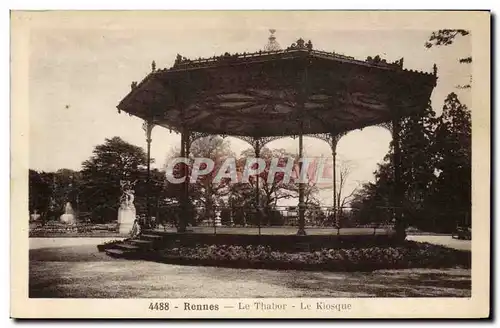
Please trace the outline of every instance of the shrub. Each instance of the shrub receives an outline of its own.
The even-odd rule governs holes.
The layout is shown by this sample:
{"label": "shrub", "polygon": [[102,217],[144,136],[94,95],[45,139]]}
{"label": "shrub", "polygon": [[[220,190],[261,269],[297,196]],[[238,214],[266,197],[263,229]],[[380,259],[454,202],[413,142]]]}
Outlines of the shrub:
{"label": "shrub", "polygon": [[426,243],[409,242],[403,245],[394,247],[380,247],[337,249],[323,249],[310,252],[299,252],[293,253],[276,251],[267,246],[202,245],[194,247],[178,247],[161,251],[160,255],[166,262],[187,262],[191,264],[196,264],[244,267],[264,267],[272,269],[302,269],[306,270],[317,269],[335,271],[370,271],[380,269],[431,268],[440,268],[459,267],[470,268],[470,252],[460,251]]}
{"label": "shrub", "polygon": [[244,214],[245,216],[245,213],[243,209],[239,207],[233,209],[233,223],[236,225],[240,225],[240,226],[244,225],[245,219]]}
{"label": "shrub", "polygon": [[221,211],[220,216],[221,220],[221,224],[225,226],[229,226],[231,223],[231,209],[227,208],[223,208]]}
{"label": "shrub", "polygon": [[283,226],[284,224],[284,220],[283,216],[279,210],[278,210],[273,209],[268,212],[269,218],[269,222],[271,226]]}

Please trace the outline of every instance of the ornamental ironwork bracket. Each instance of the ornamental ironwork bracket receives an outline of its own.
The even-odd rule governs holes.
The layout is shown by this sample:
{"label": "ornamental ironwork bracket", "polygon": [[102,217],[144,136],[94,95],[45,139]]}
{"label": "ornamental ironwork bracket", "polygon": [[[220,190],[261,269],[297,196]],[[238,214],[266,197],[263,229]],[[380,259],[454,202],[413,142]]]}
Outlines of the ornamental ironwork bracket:
{"label": "ornamental ironwork bracket", "polygon": [[376,126],[381,127],[386,129],[392,134],[393,129],[393,125],[391,121],[386,122],[382,123],[376,125]]}
{"label": "ornamental ironwork bracket", "polygon": [[149,144],[150,143],[152,139],[151,138],[152,131],[156,124],[150,121],[144,121],[142,125],[142,128],[146,134],[146,140]]}
{"label": "ornamental ironwork bracket", "polygon": [[203,138],[210,136],[212,134],[201,132],[190,132],[187,139],[188,147],[191,148],[192,143],[197,140]]}
{"label": "ornamental ironwork bracket", "polygon": [[324,133],[305,135],[308,137],[316,138],[324,141],[328,143],[332,150],[332,152],[335,152],[336,150],[337,145],[340,139],[348,133],[348,131],[344,131],[346,132],[336,133]]}
{"label": "ornamental ironwork bracket", "polygon": [[258,137],[246,136],[230,135],[228,136],[233,137],[241,140],[246,142],[251,145],[251,147],[255,150],[257,146],[257,142],[260,148],[262,148],[267,144],[273,141],[288,137],[289,136],[276,136]]}

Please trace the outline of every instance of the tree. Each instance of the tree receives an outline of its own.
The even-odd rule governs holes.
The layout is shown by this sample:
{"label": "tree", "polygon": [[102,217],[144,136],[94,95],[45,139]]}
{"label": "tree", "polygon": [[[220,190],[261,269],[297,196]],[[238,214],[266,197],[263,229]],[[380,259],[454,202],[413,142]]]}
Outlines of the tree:
{"label": "tree", "polygon": [[[304,201],[306,208],[312,209],[311,211],[318,212],[316,210],[319,206],[319,201],[317,196],[321,188],[322,189],[329,188],[329,186],[317,185],[318,177],[322,176],[324,172],[319,172],[319,162],[316,160],[319,158],[315,158],[308,166],[306,181],[304,184]],[[294,178],[299,178],[300,167],[298,162],[296,161],[294,168]],[[305,153],[304,158],[311,158],[307,154],[307,152],[303,152]],[[298,193],[298,183],[296,186],[296,193]]]}
{"label": "tree", "polygon": [[48,177],[47,173],[43,172],[39,172],[29,169],[29,210],[32,214],[35,210],[41,215],[42,219],[46,219],[46,215],[49,208],[51,192],[50,178]]}
{"label": "tree", "polygon": [[[191,206],[197,207],[202,211],[198,217],[198,221],[206,219],[212,220],[215,216],[214,207],[223,205],[224,199],[228,197],[230,193],[229,179],[224,178],[219,181],[213,181],[227,158],[234,157],[234,153],[230,149],[230,144],[229,140],[216,135],[209,136],[200,138],[192,142],[189,155],[192,164],[195,158],[206,158],[214,161],[214,167],[212,171],[207,174],[197,176],[196,183],[189,183],[189,187],[190,202]],[[181,195],[183,191],[183,184],[169,184],[168,190],[175,191],[177,200],[181,202]],[[177,149],[172,152],[167,161],[180,155],[180,150]],[[173,169],[177,171],[181,170],[183,166],[180,164]],[[206,164],[204,162],[200,168],[202,170],[206,168]],[[193,168],[191,166],[188,170],[192,172]],[[181,178],[182,174],[176,176]],[[190,173],[188,179],[192,178]],[[193,221],[192,224],[198,223]]]}
{"label": "tree", "polygon": [[[284,168],[287,164],[287,160],[293,161],[292,165],[297,163],[293,155],[284,149],[270,149],[265,147],[261,149],[259,157],[264,161],[265,167],[262,172],[256,176],[252,175],[248,177],[248,182],[239,180],[238,183],[231,185],[230,205],[235,213],[235,223],[243,225],[247,224],[278,225],[282,224],[283,219],[280,213],[273,210],[276,206],[279,200],[293,197],[297,191],[297,186],[292,177],[289,182],[284,181],[285,172],[276,172],[271,180],[271,164],[274,159],[278,161],[277,165]],[[248,149],[242,152],[242,156],[237,162],[237,171],[240,179],[243,175],[249,160],[255,157],[255,153],[254,149]],[[256,207],[256,197],[257,181],[259,186],[259,201],[258,208],[260,212],[260,221],[255,213]],[[253,167],[253,170],[257,168],[256,162]]]}
{"label": "tree", "polygon": [[[470,224],[471,188],[471,121],[470,112],[466,106],[460,103],[456,94],[452,93],[446,98],[441,116],[437,118],[430,104],[424,112],[402,119],[400,136],[401,150],[401,182],[404,194],[403,213],[405,222],[427,231],[443,231],[450,232],[458,222],[462,224]],[[393,153],[393,144],[390,151],[375,173],[376,182],[366,184],[355,194],[351,206],[355,209],[357,221],[363,222],[367,216],[377,220],[384,220],[391,215],[389,209],[394,206],[396,197],[394,193],[393,166],[391,160]]]}
{"label": "tree", "polygon": [[200,157],[201,158],[208,158],[214,162],[214,169],[208,174],[199,176],[193,190],[193,195],[204,207],[208,216],[213,217],[213,206],[221,206],[224,198],[229,195],[229,180],[225,178],[215,182],[215,178],[227,158],[234,158],[234,154],[230,149],[230,143],[228,139],[224,139],[219,136],[209,136],[195,140],[192,144],[190,153],[192,158]]}
{"label": "tree", "polygon": [[[405,225],[410,224],[420,226],[426,225],[425,221],[430,219],[425,207],[428,191],[435,179],[435,156],[433,150],[434,135],[437,120],[430,102],[425,110],[403,118],[400,122],[400,131],[399,136],[401,157],[400,168],[400,183],[403,194],[403,216]],[[360,190],[355,192],[351,205],[355,210],[358,222],[365,222],[367,216],[376,221],[388,221],[392,218],[395,205],[399,195],[395,194],[394,170],[392,161],[394,154],[394,145],[392,141],[390,149],[383,162],[374,173],[376,182],[364,184]],[[342,172],[340,179],[342,181]]]}
{"label": "tree", "polygon": [[392,208],[394,203],[394,184],[392,163],[386,162],[378,165],[378,169],[374,173],[376,183],[366,183],[354,192],[351,202],[351,218],[358,224],[364,225],[367,224],[388,222],[392,220],[393,212]]}
{"label": "tree", "polygon": [[[293,160],[295,167],[297,163],[295,157],[284,149],[270,149],[266,147],[260,151],[260,158],[265,161],[266,166],[262,173],[259,174],[259,187],[262,193],[261,202],[261,206],[268,209],[272,206],[276,206],[278,201],[282,199],[287,199],[296,195],[298,188],[293,175],[288,182],[284,180],[285,176],[284,172],[276,172],[271,182],[269,182],[271,171],[271,164],[273,159],[278,159],[278,167],[285,167],[287,163],[287,160]],[[254,157],[253,149],[248,149],[242,153],[241,166],[237,166],[241,168],[248,159]],[[250,177],[249,182],[253,190],[256,186],[256,180],[254,177]]]}
{"label": "tree", "polygon": [[[81,172],[83,181],[80,192],[83,208],[81,209],[92,213],[92,219],[103,222],[111,221],[116,219],[119,200],[121,193],[120,184],[120,180],[136,181],[144,184],[147,159],[146,153],[142,148],[128,143],[118,137],[114,137],[110,139],[106,139],[104,144],[96,146],[91,157],[82,164],[83,168]],[[136,204],[139,208],[144,207],[144,192],[145,188],[140,188],[136,193]]]}
{"label": "tree", "polygon": [[[255,209],[254,205],[255,195],[255,190],[253,186],[249,184],[245,183],[238,183],[230,185],[230,193],[229,197],[228,204],[231,209],[234,224],[244,226],[248,224],[258,224],[255,222],[255,216],[251,216],[251,212]],[[263,197],[262,191],[260,191],[260,198],[262,201]]]}
{"label": "tree", "polygon": [[[299,191],[299,183],[300,171],[299,158],[293,154],[288,152],[284,149],[271,149],[264,147],[260,152],[260,158],[265,162],[265,169],[258,175],[259,189],[259,206],[263,210],[261,224],[266,225],[281,225],[284,219],[281,215],[274,210],[280,200],[292,198],[296,198]],[[248,183],[238,183],[232,187],[232,194],[233,204],[238,201],[246,210],[251,210],[255,204],[255,195],[257,183],[257,177],[250,175]],[[316,166],[312,163],[309,164],[305,184],[304,185],[304,202],[307,208],[316,208],[319,204],[316,196],[319,190],[316,184],[315,173]],[[255,154],[254,149],[248,149],[242,152],[242,157],[237,164],[238,171],[241,177],[246,164],[250,158],[254,158]],[[278,167],[286,167],[290,160],[292,169],[289,180],[285,181],[285,172],[275,172],[272,178],[271,166],[273,159]]]}
{"label": "tree", "polygon": [[163,203],[163,201],[167,196],[168,192],[166,187],[170,187],[166,182],[166,177],[165,172],[154,168],[150,170],[150,175],[149,184],[148,182],[146,169],[141,168],[138,172],[134,189],[135,193],[135,205],[137,213],[147,214],[147,209],[148,199],[149,197],[150,211],[150,215],[157,217],[162,214],[160,208]]}
{"label": "tree", "polygon": [[444,29],[433,32],[432,33],[429,39],[425,44],[426,48],[430,48],[434,46],[448,45],[452,44],[457,36],[464,36],[469,35],[469,31],[461,29]]}
{"label": "tree", "polygon": [[337,207],[341,212],[343,207],[345,207],[356,191],[356,187],[348,194],[344,195],[346,185],[353,168],[352,162],[345,160],[339,160],[338,163],[338,169],[337,167],[338,176],[336,180],[338,184],[336,190],[337,190],[337,194],[336,198],[337,202]]}
{"label": "tree", "polygon": [[[435,178],[433,147],[434,133],[437,121],[430,102],[424,110],[405,117],[400,122],[400,131],[399,135],[400,149],[400,185],[403,196],[403,209],[404,225],[412,224],[419,225],[423,224],[422,220],[427,220],[424,203],[430,187]],[[395,194],[393,158],[394,154],[394,140],[383,162],[375,173],[377,187],[374,189],[377,200],[375,202],[377,207],[389,207],[394,208],[399,195]]]}
{"label": "tree", "polygon": [[37,209],[44,220],[51,219],[57,219],[64,211],[65,203],[70,202],[79,219],[84,219],[88,218],[95,222],[108,222],[116,219],[121,193],[120,180],[135,181],[135,205],[138,213],[145,213],[147,206],[147,195],[149,191],[152,214],[158,216],[165,216],[163,212],[165,199],[175,192],[175,188],[167,189],[169,186],[166,182],[165,172],[155,169],[151,170],[149,186],[147,182],[147,156],[142,148],[130,144],[117,137],[106,139],[104,144],[96,146],[91,157],[82,164],[82,171],[77,171],[66,169],[61,169],[55,172],[37,172],[33,170],[29,170],[29,184],[30,190],[29,201],[30,211]]}
{"label": "tree", "polygon": [[80,187],[82,180],[81,173],[70,169],[59,169],[54,173],[53,184],[53,189],[52,194],[55,200],[57,208],[63,210],[67,202],[69,202],[75,211],[78,207],[78,191]]}
{"label": "tree", "polygon": [[[432,33],[429,39],[425,44],[425,48],[431,48],[434,46],[447,46],[453,44],[457,36],[466,36],[470,34],[470,32],[466,30],[460,29],[442,29],[444,30],[439,30]],[[472,63],[472,56],[467,57],[459,58],[459,62],[462,63],[468,64]],[[464,85],[458,85],[457,88],[464,89],[471,88],[471,83]],[[470,77],[470,81],[472,81],[472,77]]]}
{"label": "tree", "polygon": [[37,210],[43,220],[48,220],[57,219],[64,211],[65,203],[70,202],[73,208],[77,207],[78,193],[78,189],[81,182],[80,172],[68,169],[60,169],[55,172],[38,172],[34,170],[29,170],[29,208],[30,212]]}
{"label": "tree", "polygon": [[442,114],[436,127],[434,148],[437,178],[431,188],[432,198],[427,202],[442,213],[437,223],[442,230],[452,230],[457,223],[470,224],[471,196],[471,115],[468,107],[461,103],[455,93],[451,93],[446,98]]}
{"label": "tree", "polygon": [[413,224],[418,226],[424,223],[419,221],[428,220],[425,208],[425,201],[428,196],[428,191],[435,178],[435,157],[433,151],[434,136],[437,122],[435,112],[430,103],[423,111],[404,118],[401,123],[400,145],[401,149],[401,182],[404,194],[403,203],[404,210],[403,214],[407,224]]}

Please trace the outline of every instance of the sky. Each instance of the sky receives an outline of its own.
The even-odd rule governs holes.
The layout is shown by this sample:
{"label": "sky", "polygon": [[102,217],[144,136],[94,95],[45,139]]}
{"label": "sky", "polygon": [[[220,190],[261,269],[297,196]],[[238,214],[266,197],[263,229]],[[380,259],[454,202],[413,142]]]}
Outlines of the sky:
{"label": "sky", "polygon": [[[275,37],[283,49],[300,38],[311,40],[315,49],[340,53],[364,60],[368,56],[379,55],[391,62],[404,57],[404,68],[431,72],[434,62],[438,68],[438,81],[431,98],[434,109],[440,114],[446,94],[456,92],[461,101],[470,107],[471,99],[470,90],[457,89],[456,85],[469,83],[471,65],[458,63],[458,58],[471,56],[470,36],[459,38],[453,45],[426,49],[424,45],[432,30],[375,30],[341,29],[326,14],[307,21],[291,12],[285,15],[242,15],[235,13],[192,15],[188,14],[153,17],[148,25],[133,25],[93,24],[84,28],[40,28],[32,31],[30,38],[29,81],[30,169],[52,171],[63,168],[79,170],[83,161],[90,157],[95,146],[116,135],[128,142],[145,148],[146,142],[141,120],[124,113],[119,114],[116,107],[122,98],[129,92],[131,81],[140,81],[151,71],[151,61],[155,61],[158,68],[171,67],[178,53],[188,58],[209,57],[227,52],[253,52],[264,48],[271,28],[276,29]],[[347,194],[364,182],[373,181],[373,173],[387,152],[391,138],[389,131],[379,127],[368,127],[350,132],[340,140],[337,149],[339,161],[348,161],[352,169],[346,189]],[[157,126],[152,133],[152,157],[156,159],[152,167],[162,167],[172,148],[179,147],[180,136]],[[304,146],[307,156],[331,156],[330,147],[324,141],[305,137]],[[269,148],[284,148],[295,154],[298,150],[298,139],[285,138],[268,143]],[[250,147],[246,142],[230,137],[231,148],[237,154]],[[324,190],[318,195],[325,205],[331,205],[331,190]]]}

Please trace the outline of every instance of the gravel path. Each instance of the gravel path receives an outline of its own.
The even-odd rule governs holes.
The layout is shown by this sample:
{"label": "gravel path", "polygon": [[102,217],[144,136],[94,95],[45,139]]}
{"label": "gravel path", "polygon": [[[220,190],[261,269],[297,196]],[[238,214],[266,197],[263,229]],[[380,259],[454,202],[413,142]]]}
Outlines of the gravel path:
{"label": "gravel path", "polygon": [[462,240],[454,239],[449,235],[408,235],[406,239],[419,242],[426,242],[430,243],[460,250],[466,250],[471,251],[471,240]]}

